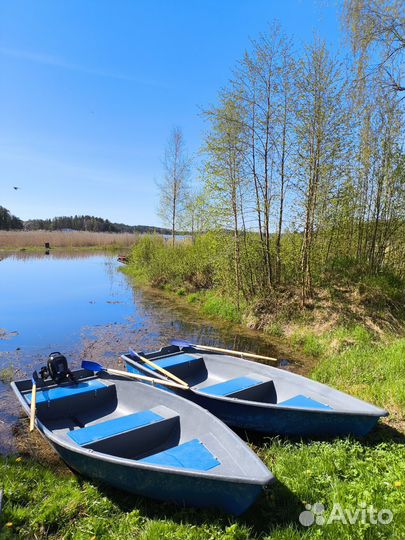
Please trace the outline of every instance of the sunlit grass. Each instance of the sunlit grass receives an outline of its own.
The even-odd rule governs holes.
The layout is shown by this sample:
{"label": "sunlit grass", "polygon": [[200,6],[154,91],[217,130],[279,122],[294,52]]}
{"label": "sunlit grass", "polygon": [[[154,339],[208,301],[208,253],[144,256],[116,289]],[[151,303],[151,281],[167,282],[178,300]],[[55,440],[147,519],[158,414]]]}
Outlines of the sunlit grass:
{"label": "sunlit grass", "polygon": [[[264,439],[253,447],[279,480],[246,514],[237,518],[207,510],[187,509],[126,494],[68,474],[59,474],[45,466],[25,459],[17,462],[14,458],[0,459],[0,485],[4,487],[3,510],[0,516],[0,537],[5,540],[29,538],[100,539],[191,539],[286,539],[347,538],[359,540],[381,538],[388,539],[403,538],[405,534],[405,499],[402,494],[405,481],[405,445],[390,442],[366,443],[345,439],[328,442],[293,442],[275,439]],[[305,505],[322,502],[327,517],[336,502],[353,511],[363,502],[378,509],[391,509],[394,514],[393,521],[386,525],[357,523],[352,525],[337,522],[330,525],[303,527],[297,520]]]}
{"label": "sunlit grass", "polygon": [[363,335],[360,340],[348,347],[347,343],[348,337],[346,337],[346,348],[338,352],[333,352],[319,363],[313,375],[317,380],[334,386],[344,391],[381,406],[399,412],[404,416],[405,406],[405,386],[404,382],[405,364],[405,339],[395,339],[390,344],[374,343]]}

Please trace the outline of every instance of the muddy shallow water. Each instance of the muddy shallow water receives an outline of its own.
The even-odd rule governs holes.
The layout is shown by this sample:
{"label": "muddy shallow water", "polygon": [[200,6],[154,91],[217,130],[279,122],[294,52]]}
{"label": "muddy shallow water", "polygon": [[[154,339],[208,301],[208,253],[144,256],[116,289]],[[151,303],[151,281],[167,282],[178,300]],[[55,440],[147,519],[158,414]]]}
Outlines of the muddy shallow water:
{"label": "muddy shallow water", "polygon": [[60,351],[66,355],[71,366],[76,367],[86,358],[111,366],[120,364],[119,354],[131,347],[137,350],[153,350],[169,343],[171,339],[182,338],[192,342],[241,350],[292,360],[288,350],[256,333],[235,325],[205,319],[191,306],[182,305],[156,291],[141,290],[133,286],[130,281],[120,270],[116,257],[98,253],[41,255],[19,254],[4,257],[0,262],[0,453],[16,452],[21,448],[18,439],[21,432],[21,413],[9,385],[10,380],[30,377],[33,370],[43,366],[50,351]]}

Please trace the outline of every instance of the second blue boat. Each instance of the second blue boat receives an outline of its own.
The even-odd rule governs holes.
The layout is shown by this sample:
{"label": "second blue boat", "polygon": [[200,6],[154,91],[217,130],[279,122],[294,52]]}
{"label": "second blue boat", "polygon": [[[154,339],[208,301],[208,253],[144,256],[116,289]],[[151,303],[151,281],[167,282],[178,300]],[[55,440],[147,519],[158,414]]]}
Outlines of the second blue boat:
{"label": "second blue boat", "polygon": [[358,436],[364,436],[375,426],[379,418],[388,415],[386,411],[321,383],[278,368],[205,350],[199,350],[198,346],[182,348],[172,345],[150,353],[130,353],[122,356],[129,371],[164,378],[155,368],[145,365],[140,356],[153,361],[157,365],[186,382],[190,389],[176,390],[182,396],[202,406],[231,426],[284,435],[322,437],[352,434]]}

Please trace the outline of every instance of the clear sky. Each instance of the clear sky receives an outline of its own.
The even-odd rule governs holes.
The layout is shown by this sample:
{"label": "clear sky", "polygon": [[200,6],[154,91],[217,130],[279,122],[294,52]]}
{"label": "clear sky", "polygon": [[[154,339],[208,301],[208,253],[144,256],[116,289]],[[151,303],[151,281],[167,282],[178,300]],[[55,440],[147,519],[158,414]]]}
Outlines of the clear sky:
{"label": "clear sky", "polygon": [[298,49],[316,32],[336,48],[340,39],[339,22],[340,1],[336,0],[83,0],[0,0],[0,204],[22,219],[53,217],[59,215],[90,214],[129,224],[159,225],[156,214],[158,191],[155,183],[162,175],[161,159],[170,129],[176,125],[182,127],[190,154],[198,151],[205,127],[199,111],[215,101],[218,92],[227,82],[235,64],[249,45],[249,40],[265,30],[275,18],[280,22],[285,31],[293,35]]}

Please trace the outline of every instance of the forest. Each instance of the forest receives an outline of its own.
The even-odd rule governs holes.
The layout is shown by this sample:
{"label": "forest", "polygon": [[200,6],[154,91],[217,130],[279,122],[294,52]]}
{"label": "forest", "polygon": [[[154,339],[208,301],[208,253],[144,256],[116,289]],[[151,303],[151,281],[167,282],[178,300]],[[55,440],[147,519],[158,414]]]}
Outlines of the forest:
{"label": "forest", "polygon": [[61,230],[66,229],[93,232],[131,233],[146,233],[169,234],[171,230],[159,227],[138,225],[133,226],[120,223],[115,223],[103,218],[87,215],[76,215],[74,216],[65,216],[55,217],[51,219],[35,219],[25,222],[25,230]]}
{"label": "forest", "polygon": [[159,227],[138,225],[132,226],[121,223],[115,223],[103,218],[87,215],[64,216],[56,217],[49,219],[33,219],[24,221],[17,217],[12,215],[9,210],[0,206],[0,230],[7,230],[22,229],[32,231],[37,230],[52,231],[69,230],[93,232],[132,233],[146,233],[169,234],[171,233],[170,229]]}
{"label": "forest", "polygon": [[[238,310],[260,299],[269,299],[288,288],[299,294],[301,306],[311,305],[316,287],[350,281],[385,279],[385,288],[402,287],[405,274],[405,184],[404,115],[405,81],[401,81],[405,56],[404,4],[394,1],[374,2],[347,0],[342,6],[341,18],[346,40],[341,52],[330,50],[325,42],[316,37],[301,50],[276,22],[264,33],[256,38],[234,68],[231,80],[220,92],[216,104],[206,108],[207,133],[199,155],[198,181],[191,182],[193,166],[180,128],[172,129],[164,156],[164,179],[161,185],[161,216],[173,232],[172,248],[182,253],[151,256],[140,245],[134,248],[133,261],[149,267],[149,280],[164,284],[183,282],[188,289],[215,288],[233,301]],[[189,249],[176,247],[173,236],[176,226],[191,231],[194,243]],[[181,257],[186,261],[179,271]]]}
{"label": "forest", "polygon": [[2,206],[0,206],[0,230],[19,230],[24,228],[23,221],[17,217],[11,214],[10,211]]}

